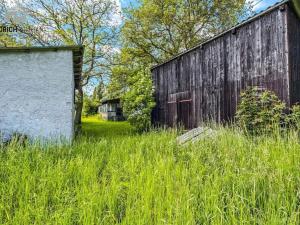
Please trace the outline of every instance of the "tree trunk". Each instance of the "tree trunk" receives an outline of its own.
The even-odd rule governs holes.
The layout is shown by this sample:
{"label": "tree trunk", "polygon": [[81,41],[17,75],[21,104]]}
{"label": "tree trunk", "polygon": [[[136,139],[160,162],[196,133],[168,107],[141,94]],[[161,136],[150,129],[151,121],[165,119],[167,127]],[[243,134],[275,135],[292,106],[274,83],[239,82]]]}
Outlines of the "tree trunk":
{"label": "tree trunk", "polygon": [[75,124],[75,133],[78,134],[80,132],[81,128],[81,120],[83,105],[83,90],[81,85],[80,85],[77,90],[78,90],[78,99],[76,103],[76,109],[74,122]]}

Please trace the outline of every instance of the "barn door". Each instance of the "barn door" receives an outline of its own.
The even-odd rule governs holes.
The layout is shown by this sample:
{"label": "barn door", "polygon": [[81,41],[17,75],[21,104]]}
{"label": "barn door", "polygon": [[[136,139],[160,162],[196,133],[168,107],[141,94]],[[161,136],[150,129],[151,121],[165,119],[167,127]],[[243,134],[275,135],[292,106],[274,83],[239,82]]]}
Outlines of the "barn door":
{"label": "barn door", "polygon": [[191,127],[191,99],[182,99],[184,100],[180,100],[177,105],[178,121],[177,123],[180,125],[181,125],[186,129],[190,129]]}
{"label": "barn door", "polygon": [[191,122],[192,102],[190,92],[177,92],[179,93],[170,94],[168,100],[168,125],[173,127],[177,125],[178,126],[182,126],[186,129],[188,129],[192,128]]}
{"label": "barn door", "polygon": [[172,94],[170,96],[169,94],[168,103],[168,113],[167,117],[168,121],[166,122],[168,122],[168,126],[173,127],[175,127],[177,124],[177,104],[176,95]]}

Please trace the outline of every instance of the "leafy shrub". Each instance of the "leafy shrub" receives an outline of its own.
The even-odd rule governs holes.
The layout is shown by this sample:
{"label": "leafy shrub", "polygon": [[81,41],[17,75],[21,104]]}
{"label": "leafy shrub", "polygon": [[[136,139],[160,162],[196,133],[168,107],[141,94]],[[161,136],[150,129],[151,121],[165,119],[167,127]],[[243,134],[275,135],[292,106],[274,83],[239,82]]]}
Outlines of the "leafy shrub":
{"label": "leafy shrub", "polygon": [[122,98],[123,106],[123,111],[131,125],[132,125],[139,131],[144,131],[149,129],[151,125],[151,111],[155,105],[153,97],[153,91],[152,82],[149,68],[144,71],[140,71],[134,75],[131,79],[131,84],[128,91],[124,95]]}
{"label": "leafy shrub", "polygon": [[288,127],[292,128],[296,128],[299,129],[300,127],[300,105],[298,104],[295,105],[294,104],[290,110],[290,114],[286,115],[285,122],[287,126]]}
{"label": "leafy shrub", "polygon": [[98,105],[100,105],[90,97],[86,95],[84,95],[83,110],[83,116],[88,116],[97,114],[98,109]]}
{"label": "leafy shrub", "polygon": [[258,87],[248,89],[241,94],[241,101],[238,107],[236,115],[237,122],[241,128],[242,127],[245,132],[252,134],[259,134],[263,132],[269,132],[280,126],[284,122],[285,118],[284,109],[285,111],[285,105],[273,92],[269,91],[261,91]]}

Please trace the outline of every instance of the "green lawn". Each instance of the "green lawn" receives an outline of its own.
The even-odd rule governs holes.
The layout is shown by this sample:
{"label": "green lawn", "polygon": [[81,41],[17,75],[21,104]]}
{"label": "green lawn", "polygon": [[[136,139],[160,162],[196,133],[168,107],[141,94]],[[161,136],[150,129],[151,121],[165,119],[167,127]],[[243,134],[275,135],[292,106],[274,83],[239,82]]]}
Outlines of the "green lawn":
{"label": "green lawn", "polygon": [[94,117],[83,118],[83,126],[82,124],[83,131],[83,135],[86,136],[94,138],[105,138],[114,137],[125,136],[129,136],[133,134],[133,130],[131,126],[126,121],[122,122],[105,121],[98,118],[100,117],[96,116],[92,116]]}
{"label": "green lawn", "polygon": [[94,117],[83,120],[84,134],[71,146],[49,147],[42,149],[37,146],[29,146],[25,149],[14,145],[0,151],[0,224],[146,224],[280,224],[300,224],[300,147],[297,134],[292,133],[283,138],[275,136],[268,138],[258,138],[254,140],[244,137],[239,131],[220,129],[218,138],[203,140],[192,145],[182,147],[176,146],[175,132],[152,132],[141,135],[135,134],[127,122],[103,122]]}

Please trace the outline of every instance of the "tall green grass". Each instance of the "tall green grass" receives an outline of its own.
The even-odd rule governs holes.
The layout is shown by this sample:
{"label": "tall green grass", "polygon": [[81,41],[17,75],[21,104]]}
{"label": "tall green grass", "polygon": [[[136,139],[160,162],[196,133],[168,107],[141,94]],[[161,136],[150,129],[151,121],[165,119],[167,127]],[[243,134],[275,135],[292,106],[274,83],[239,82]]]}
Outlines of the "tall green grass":
{"label": "tall green grass", "polygon": [[171,131],[152,132],[141,135],[135,134],[126,122],[105,122],[93,118],[85,120],[83,127],[85,134],[70,147],[48,147],[42,150],[37,146],[29,146],[25,149],[14,145],[0,151],[0,224],[7,224],[165,224],[300,224],[300,146],[297,134],[292,132],[284,137],[279,136],[251,138],[243,136],[240,132],[232,129],[219,128],[217,138],[201,140],[197,143],[179,147],[175,142],[176,134]]}

